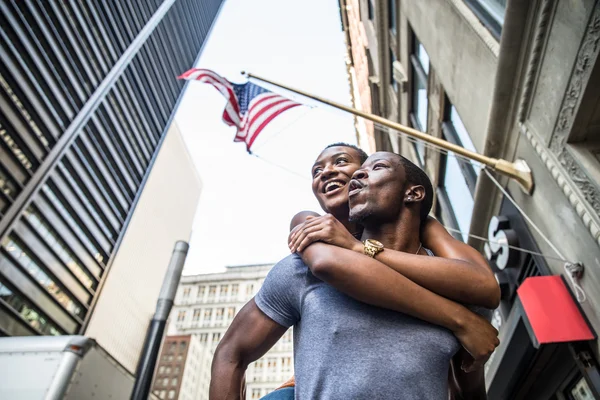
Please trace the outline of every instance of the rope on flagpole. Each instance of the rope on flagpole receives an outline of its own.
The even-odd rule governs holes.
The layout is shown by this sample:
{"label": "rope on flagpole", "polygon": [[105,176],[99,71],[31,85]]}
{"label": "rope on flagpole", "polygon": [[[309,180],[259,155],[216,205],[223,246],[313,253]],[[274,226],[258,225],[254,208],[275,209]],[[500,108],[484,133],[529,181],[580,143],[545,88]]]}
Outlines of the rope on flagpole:
{"label": "rope on flagpole", "polygon": [[503,242],[491,240],[490,239],[456,229],[443,225],[446,230],[457,233],[479,240],[483,242],[496,244],[506,246],[511,249],[525,253],[546,258],[555,260],[557,261],[569,263],[569,261],[562,258],[548,255],[516,246],[507,244],[507,242]]}
{"label": "rope on flagpole", "polygon": [[566,260],[564,256],[559,250],[516,202],[485,167],[484,171],[488,177],[498,188],[529,224],[542,238],[548,245],[565,263],[563,267],[574,289],[577,300],[581,303],[587,300],[586,294],[582,287],[579,285],[578,280],[582,277],[584,269],[582,264],[578,262],[570,262]]}
{"label": "rope on flagpole", "polygon": [[249,154],[259,159],[268,164],[270,164],[279,168],[287,172],[295,175],[301,178],[306,180],[310,180],[310,178],[297,172],[290,169],[272,161],[268,160],[257,154],[253,152],[250,152]]}
{"label": "rope on flagpole", "polygon": [[302,113],[290,122],[283,127],[277,132],[266,139],[257,147],[255,145],[255,151],[263,147],[271,140],[280,135],[293,125],[305,117],[315,107],[307,104],[302,104],[302,106],[306,107]]}
{"label": "rope on flagpole", "polygon": [[[580,264],[565,259],[562,255],[558,257],[553,256],[530,250],[518,246],[508,245],[504,242],[496,241],[456,229],[443,225],[446,230],[464,235],[482,241],[482,242],[506,245],[511,249],[528,254],[534,255],[557,261],[563,262],[567,265],[575,266]],[[266,163],[277,167],[287,172],[295,175],[306,180],[310,180],[310,178],[288,168],[267,159],[266,159],[259,155],[252,153],[251,154]],[[461,160],[461,162],[472,162],[469,160]]]}

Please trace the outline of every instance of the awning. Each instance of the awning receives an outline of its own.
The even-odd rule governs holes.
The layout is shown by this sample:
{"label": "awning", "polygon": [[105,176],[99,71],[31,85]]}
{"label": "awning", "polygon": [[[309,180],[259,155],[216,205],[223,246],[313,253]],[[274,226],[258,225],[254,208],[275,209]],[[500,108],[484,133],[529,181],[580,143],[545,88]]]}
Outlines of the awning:
{"label": "awning", "polygon": [[520,286],[517,291],[528,321],[534,334],[538,344],[556,343],[591,340],[595,339],[595,334],[592,330],[561,276],[542,276],[527,278]]}
{"label": "awning", "polygon": [[[500,344],[485,366],[486,389],[490,400],[497,400],[511,398],[528,398],[529,393],[546,371],[546,366],[560,361],[564,354],[575,351],[575,346],[595,339],[596,335],[583,314],[565,282],[561,276],[528,277],[517,289],[517,296],[509,315],[500,330]],[[594,374],[598,374],[594,363],[590,364]]]}

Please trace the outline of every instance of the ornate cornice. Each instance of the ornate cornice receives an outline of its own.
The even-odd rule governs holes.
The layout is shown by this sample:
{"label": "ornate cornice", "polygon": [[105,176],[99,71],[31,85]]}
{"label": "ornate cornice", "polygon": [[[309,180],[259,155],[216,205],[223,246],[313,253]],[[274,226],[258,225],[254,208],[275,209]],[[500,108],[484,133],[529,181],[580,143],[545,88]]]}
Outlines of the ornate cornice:
{"label": "ornate cornice", "polygon": [[590,77],[592,68],[598,56],[600,39],[600,2],[596,2],[591,18],[584,36],[582,44],[578,52],[567,90],[565,94],[550,143],[551,148],[555,154],[559,154],[563,149],[568,135],[572,128],[581,99]]}
{"label": "ornate cornice", "polygon": [[[561,188],[585,224],[597,242],[600,229],[600,196],[597,185],[592,182],[568,149],[567,142],[569,133],[571,132],[584,91],[587,86],[593,66],[597,59],[600,48],[600,2],[596,2],[580,48],[579,49],[567,88],[550,141],[550,151],[554,160],[552,168],[546,161],[546,163]],[[564,176],[555,171],[557,165],[561,165]],[[580,199],[587,203],[583,204]]]}
{"label": "ornate cornice", "polygon": [[[568,137],[571,131],[594,65],[600,52],[600,2],[596,2],[581,45],[577,54],[574,66],[548,147],[532,132],[528,129],[524,123],[518,122],[521,132],[525,135],[536,151],[567,198],[598,245],[600,245],[600,193],[595,182],[591,181],[585,172],[568,149]],[[549,12],[549,1],[544,1],[542,12]],[[526,79],[532,85],[535,70],[529,77],[530,67]],[[519,112],[519,121],[521,121],[525,106],[522,102]],[[532,48],[540,52],[541,48],[539,43]],[[539,58],[539,54],[530,58],[530,64],[535,57]],[[541,28],[536,33],[536,41],[540,32]]]}
{"label": "ornate cornice", "polygon": [[546,40],[551,15],[554,8],[555,0],[542,0],[539,14],[534,32],[535,34],[529,60],[520,103],[518,113],[518,121],[523,122],[526,117],[525,114],[530,104],[534,81],[537,76],[542,53]]}
{"label": "ornate cornice", "polygon": [[539,139],[536,134],[530,131],[523,123],[519,125],[521,131],[527,138],[572,206],[598,245],[600,246],[600,229],[599,212],[600,201],[593,185],[574,161],[566,149],[558,157],[550,151]]}

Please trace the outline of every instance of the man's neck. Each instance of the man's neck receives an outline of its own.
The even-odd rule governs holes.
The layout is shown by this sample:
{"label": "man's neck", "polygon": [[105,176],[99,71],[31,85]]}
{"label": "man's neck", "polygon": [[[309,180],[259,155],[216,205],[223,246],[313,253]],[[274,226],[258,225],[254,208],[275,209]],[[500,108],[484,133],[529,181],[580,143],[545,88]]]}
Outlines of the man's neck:
{"label": "man's neck", "polygon": [[349,221],[348,214],[349,216],[349,208],[347,204],[346,204],[339,209],[329,210],[329,213],[333,215],[338,221],[342,223],[345,228],[355,237],[360,238],[363,228],[359,223]]}
{"label": "man's neck", "polygon": [[361,238],[362,230],[363,232],[363,227],[359,224],[354,222],[346,221],[340,221],[344,226],[353,236],[357,238]]}
{"label": "man's neck", "polygon": [[403,212],[397,220],[384,222],[378,221],[365,221],[364,226],[364,230],[362,236],[362,240],[373,239],[380,241],[386,248],[411,253],[416,253],[421,245],[420,236],[420,219],[413,216],[407,212]]}

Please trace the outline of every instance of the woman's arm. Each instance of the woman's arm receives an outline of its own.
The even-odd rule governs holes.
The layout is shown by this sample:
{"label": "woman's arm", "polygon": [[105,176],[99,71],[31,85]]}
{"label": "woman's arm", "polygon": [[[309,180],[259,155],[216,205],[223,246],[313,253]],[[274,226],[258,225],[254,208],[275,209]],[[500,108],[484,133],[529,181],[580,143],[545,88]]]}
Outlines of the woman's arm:
{"label": "woman's arm", "polygon": [[322,243],[313,243],[301,253],[302,259],[316,277],[344,293],[364,303],[404,313],[451,330],[474,359],[467,362],[462,367],[469,370],[482,366],[498,344],[497,331],[483,318],[461,305],[436,294],[422,287],[374,259],[343,248]]}
{"label": "woman's arm", "polygon": [[[437,294],[454,301],[493,309],[499,305],[500,291],[495,277],[479,253],[467,245],[452,238],[437,220],[430,220],[425,227],[423,246],[431,248],[438,257],[423,256],[387,249],[376,255],[376,259],[417,284]],[[297,227],[290,235],[289,245],[292,251],[302,251],[313,242],[319,241],[362,253],[363,244],[352,236],[339,221],[329,214],[311,219]]]}

